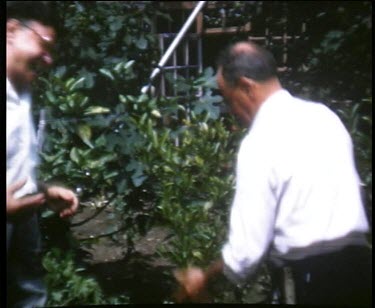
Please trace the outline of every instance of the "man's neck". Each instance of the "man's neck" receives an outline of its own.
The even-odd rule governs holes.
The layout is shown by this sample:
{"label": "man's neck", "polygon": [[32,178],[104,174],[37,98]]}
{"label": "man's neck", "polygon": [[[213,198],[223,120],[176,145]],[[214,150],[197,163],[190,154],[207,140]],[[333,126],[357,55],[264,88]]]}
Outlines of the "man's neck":
{"label": "man's neck", "polygon": [[251,109],[249,111],[248,109],[249,117],[248,115],[249,123],[253,121],[262,105],[266,102],[268,98],[272,96],[273,94],[282,89],[282,87],[278,79],[273,79],[269,81],[262,83],[260,87],[257,89],[254,102]]}
{"label": "man's neck", "polygon": [[282,87],[278,79],[272,79],[271,81],[263,83],[257,97],[258,104],[258,108],[271,96],[278,91],[282,89]]}

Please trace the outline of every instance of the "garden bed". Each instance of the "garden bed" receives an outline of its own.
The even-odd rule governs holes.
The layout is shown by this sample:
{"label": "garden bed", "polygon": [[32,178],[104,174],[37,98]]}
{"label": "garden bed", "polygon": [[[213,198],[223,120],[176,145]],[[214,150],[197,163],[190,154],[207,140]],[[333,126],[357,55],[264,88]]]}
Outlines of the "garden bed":
{"label": "garden bed", "polygon": [[[143,236],[136,239],[133,252],[128,253],[128,249],[126,239],[114,239],[109,236],[105,237],[100,237],[89,245],[85,245],[82,249],[83,255],[85,256],[83,260],[88,273],[96,278],[106,296],[113,296],[125,295],[129,297],[131,303],[162,303],[171,296],[174,291],[175,283],[174,279],[172,275],[173,267],[168,261],[162,258],[157,252],[157,246],[164,243],[168,234],[167,229],[160,227],[154,227]],[[71,228],[74,239],[81,239],[94,238],[106,233],[110,224],[116,224],[116,218],[110,207],[100,213],[97,217],[80,226]],[[76,215],[71,223],[82,221],[92,214],[92,210],[88,207],[82,209],[82,212]]]}

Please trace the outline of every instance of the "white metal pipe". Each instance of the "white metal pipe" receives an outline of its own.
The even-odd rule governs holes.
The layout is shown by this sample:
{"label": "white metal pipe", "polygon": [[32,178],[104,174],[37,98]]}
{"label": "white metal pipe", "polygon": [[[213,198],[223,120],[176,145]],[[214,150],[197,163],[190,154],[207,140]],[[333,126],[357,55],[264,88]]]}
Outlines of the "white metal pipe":
{"label": "white metal pipe", "polygon": [[[160,67],[163,67],[165,63],[166,63],[173,52],[178,45],[185,34],[198,14],[201,10],[207,1],[199,1],[199,2],[183,26],[178,34],[172,42],[165,53],[162,57],[158,64],[158,67],[154,69],[150,77],[150,83],[153,79],[159,73],[161,72]],[[142,93],[146,93],[151,85],[150,84],[147,86],[142,88]]]}
{"label": "white metal pipe", "polygon": [[37,134],[37,145],[38,149],[40,152],[42,151],[44,139],[46,122],[46,111],[45,109],[41,109],[40,111],[40,115],[39,120]]}

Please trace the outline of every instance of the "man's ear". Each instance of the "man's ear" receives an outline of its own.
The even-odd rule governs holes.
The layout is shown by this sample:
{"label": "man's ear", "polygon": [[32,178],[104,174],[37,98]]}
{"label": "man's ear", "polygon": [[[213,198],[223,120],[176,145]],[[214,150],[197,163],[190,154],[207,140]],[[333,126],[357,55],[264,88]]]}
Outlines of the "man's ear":
{"label": "man's ear", "polygon": [[12,18],[7,20],[6,28],[7,34],[7,41],[8,43],[13,39],[15,31],[19,29],[20,23],[18,20]]}
{"label": "man's ear", "polygon": [[242,76],[243,77],[240,77],[238,84],[242,91],[249,95],[254,92],[254,91],[256,87],[256,83],[253,79]]}

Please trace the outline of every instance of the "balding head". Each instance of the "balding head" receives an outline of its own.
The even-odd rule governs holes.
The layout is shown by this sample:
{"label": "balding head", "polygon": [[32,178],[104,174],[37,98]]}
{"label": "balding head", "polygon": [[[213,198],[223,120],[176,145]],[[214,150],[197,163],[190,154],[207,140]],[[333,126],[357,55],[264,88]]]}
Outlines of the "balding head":
{"label": "balding head", "polygon": [[233,113],[244,125],[249,125],[262,104],[272,94],[282,88],[276,74],[277,70],[275,61],[272,55],[267,51],[254,43],[246,42],[239,42],[228,47],[223,53],[218,63],[217,82],[222,94],[230,106]]}
{"label": "balding head", "polygon": [[277,68],[276,63],[272,54],[263,48],[251,42],[239,42],[226,48],[219,58],[218,65],[224,79],[229,86],[235,86],[241,77],[246,77],[258,82],[264,82],[277,77]]}

